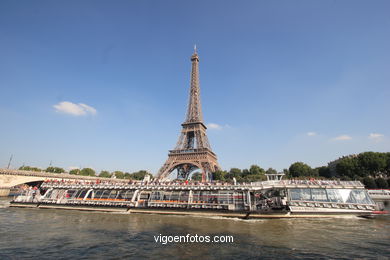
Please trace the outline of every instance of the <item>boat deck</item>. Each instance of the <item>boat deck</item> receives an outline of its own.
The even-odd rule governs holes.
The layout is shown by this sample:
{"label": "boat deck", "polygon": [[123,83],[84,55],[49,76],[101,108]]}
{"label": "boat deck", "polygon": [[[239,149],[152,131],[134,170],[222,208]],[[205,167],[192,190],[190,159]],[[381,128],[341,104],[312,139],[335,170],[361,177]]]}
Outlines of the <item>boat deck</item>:
{"label": "boat deck", "polygon": [[349,189],[364,188],[361,182],[355,181],[326,181],[318,180],[314,181],[304,180],[283,180],[279,181],[268,181],[238,184],[234,185],[226,183],[201,183],[195,184],[191,183],[187,184],[183,183],[173,183],[175,182],[167,183],[122,183],[100,182],[61,182],[57,181],[51,182],[44,182],[41,186],[41,188],[82,189],[88,188],[97,189],[112,189],[146,190],[231,190],[252,191],[276,188],[342,188]]}

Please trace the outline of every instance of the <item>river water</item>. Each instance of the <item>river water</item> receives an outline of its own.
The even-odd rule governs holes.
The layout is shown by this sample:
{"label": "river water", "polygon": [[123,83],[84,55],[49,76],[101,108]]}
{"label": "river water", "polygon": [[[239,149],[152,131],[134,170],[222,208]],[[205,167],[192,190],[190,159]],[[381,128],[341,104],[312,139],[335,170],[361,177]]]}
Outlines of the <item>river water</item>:
{"label": "river water", "polygon": [[[0,198],[0,259],[144,259],[254,259],[258,258],[267,259],[314,259],[390,259],[390,217],[383,217],[376,219],[364,219],[352,217],[344,218],[248,220],[178,216],[137,214],[102,213],[49,209],[35,209],[9,208],[9,198]],[[233,243],[166,243],[155,242],[155,236],[183,235],[202,236],[233,236]]]}

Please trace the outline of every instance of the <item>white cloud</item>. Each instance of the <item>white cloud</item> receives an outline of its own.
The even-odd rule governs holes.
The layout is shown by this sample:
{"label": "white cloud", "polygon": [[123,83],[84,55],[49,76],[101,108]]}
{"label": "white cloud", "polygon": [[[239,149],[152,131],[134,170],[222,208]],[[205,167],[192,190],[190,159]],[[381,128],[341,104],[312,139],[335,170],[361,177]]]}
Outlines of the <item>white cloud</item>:
{"label": "white cloud", "polygon": [[377,140],[379,140],[383,137],[385,136],[383,134],[375,133],[370,133],[368,137],[370,139],[379,141]]}
{"label": "white cloud", "polygon": [[97,113],[96,109],[92,107],[82,103],[76,104],[71,102],[65,101],[64,101],[52,106],[56,109],[56,113],[57,112],[74,115],[75,116],[82,116],[90,114],[90,115],[94,115]]}
{"label": "white cloud", "polygon": [[208,126],[206,127],[212,130],[221,130],[222,128],[222,126],[218,124],[214,123],[209,123],[205,126]]}
{"label": "white cloud", "polygon": [[309,132],[308,131],[307,136],[315,136],[318,134],[315,132]]}
{"label": "white cloud", "polygon": [[342,141],[351,140],[352,138],[351,136],[347,135],[341,135],[332,139],[333,140],[338,141]]}

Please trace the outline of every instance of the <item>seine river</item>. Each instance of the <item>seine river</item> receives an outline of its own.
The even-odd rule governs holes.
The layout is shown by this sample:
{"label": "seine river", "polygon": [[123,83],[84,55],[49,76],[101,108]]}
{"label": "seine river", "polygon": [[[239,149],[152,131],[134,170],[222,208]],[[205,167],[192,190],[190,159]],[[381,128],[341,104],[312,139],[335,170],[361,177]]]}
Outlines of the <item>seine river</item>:
{"label": "seine river", "polygon": [[[191,217],[135,214],[131,215],[125,214],[97,213],[61,210],[8,208],[9,199],[0,198],[0,259],[144,259],[254,259],[258,258],[267,259],[281,258],[286,259],[357,259],[390,259],[390,217],[384,217],[376,219],[345,218],[319,219],[242,220],[234,219]],[[155,236],[164,236],[168,235],[233,236],[233,243],[170,243],[164,244],[155,242]]]}

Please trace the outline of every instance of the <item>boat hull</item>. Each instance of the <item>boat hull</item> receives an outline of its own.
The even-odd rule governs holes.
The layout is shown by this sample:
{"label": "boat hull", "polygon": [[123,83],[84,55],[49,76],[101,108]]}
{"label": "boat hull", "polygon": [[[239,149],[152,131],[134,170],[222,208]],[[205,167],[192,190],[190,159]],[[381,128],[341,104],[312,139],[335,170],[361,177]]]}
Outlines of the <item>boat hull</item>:
{"label": "boat hull", "polygon": [[150,214],[173,215],[191,216],[212,217],[241,218],[239,219],[267,219],[290,218],[318,218],[341,217],[353,216],[362,217],[367,217],[372,215],[372,211],[359,211],[331,210],[325,211],[323,210],[315,209],[300,211],[264,212],[232,211],[227,210],[199,209],[187,209],[165,208],[136,208],[105,206],[75,205],[47,204],[12,202],[9,207],[33,208],[44,209],[55,209],[72,210],[85,211],[108,212],[113,212],[127,214]]}

